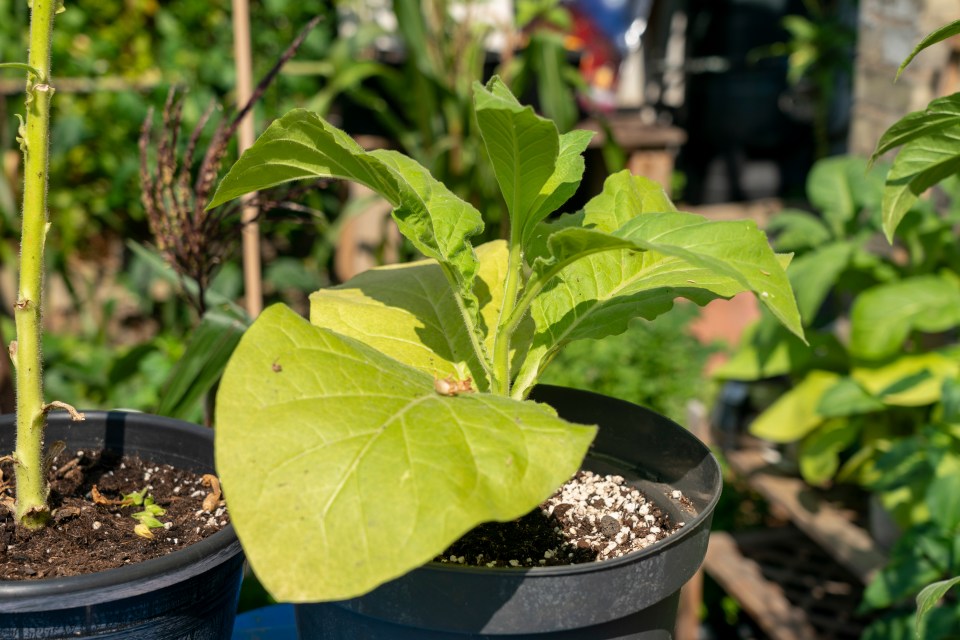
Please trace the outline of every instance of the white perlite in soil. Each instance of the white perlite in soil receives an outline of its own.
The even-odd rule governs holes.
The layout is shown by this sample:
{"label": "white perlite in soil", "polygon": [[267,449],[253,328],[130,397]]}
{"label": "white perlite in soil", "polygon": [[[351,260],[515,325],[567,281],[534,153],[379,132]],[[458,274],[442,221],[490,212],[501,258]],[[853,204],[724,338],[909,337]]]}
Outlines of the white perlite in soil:
{"label": "white perlite in soil", "polygon": [[[494,567],[562,566],[618,557],[646,547],[676,531],[683,523],[674,524],[659,508],[620,476],[602,476],[582,470],[535,510],[514,521],[485,523],[468,532],[434,560],[442,563]],[[675,489],[668,498],[679,503],[683,511],[692,513],[692,503]]]}
{"label": "white perlite in soil", "polygon": [[[541,505],[542,515],[554,517],[560,524],[562,535],[582,549],[585,545],[596,552],[598,560],[618,557],[649,546],[684,526],[683,522],[673,525],[664,513],[638,490],[626,484],[624,478],[618,475],[601,476],[584,470],[561,487],[557,492]],[[672,491],[672,498],[678,501],[682,499],[681,491]]]}

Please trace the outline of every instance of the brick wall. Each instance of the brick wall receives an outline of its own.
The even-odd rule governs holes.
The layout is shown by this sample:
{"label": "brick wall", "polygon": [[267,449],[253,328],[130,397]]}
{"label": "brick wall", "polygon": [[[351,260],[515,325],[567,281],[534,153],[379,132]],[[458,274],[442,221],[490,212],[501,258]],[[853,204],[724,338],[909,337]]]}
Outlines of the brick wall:
{"label": "brick wall", "polygon": [[895,84],[894,79],[898,66],[924,36],[939,27],[960,17],[960,4],[955,0],[860,0],[858,49],[855,70],[853,111],[850,134],[850,152],[869,156],[883,131],[906,113],[923,108],[932,98],[958,91],[958,62],[960,55],[957,39],[928,48],[915,59]]}

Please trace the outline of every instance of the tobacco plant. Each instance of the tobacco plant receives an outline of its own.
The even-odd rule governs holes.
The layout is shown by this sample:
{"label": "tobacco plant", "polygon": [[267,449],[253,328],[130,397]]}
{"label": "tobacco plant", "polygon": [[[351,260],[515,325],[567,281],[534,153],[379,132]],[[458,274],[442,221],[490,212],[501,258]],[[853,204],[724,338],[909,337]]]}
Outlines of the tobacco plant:
{"label": "tobacco plant", "polygon": [[296,109],[273,123],[222,180],[211,206],[284,182],[312,178],[341,178],[364,183],[391,203],[398,228],[427,259],[409,264],[375,269],[312,296],[309,322],[283,306],[269,307],[244,335],[225,372],[217,398],[216,460],[238,534],[255,571],[274,597],[294,601],[336,600],[359,595],[428,561],[471,528],[483,522],[514,520],[534,507],[576,472],[595,434],[595,427],[567,423],[547,406],[525,399],[563,344],[621,333],[633,317],[653,318],[670,309],[678,296],[700,303],[750,290],[791,330],[802,335],[799,314],[783,267],[789,258],[776,255],[753,221],[715,222],[677,210],[655,182],[623,172],[609,176],[602,191],[577,214],[553,215],[579,187],[590,132],[559,133],[555,125],[518,102],[498,77],[485,85],[474,84],[475,118],[511,221],[509,238],[474,247],[469,239],[482,231],[482,215],[404,154],[385,150],[365,151],[346,134],[312,112]]}

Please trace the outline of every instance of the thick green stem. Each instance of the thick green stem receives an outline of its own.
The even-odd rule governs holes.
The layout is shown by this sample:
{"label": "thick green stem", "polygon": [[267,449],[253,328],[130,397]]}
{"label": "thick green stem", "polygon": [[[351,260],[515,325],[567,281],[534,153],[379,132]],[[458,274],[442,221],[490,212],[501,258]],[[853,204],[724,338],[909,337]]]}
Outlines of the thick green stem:
{"label": "thick green stem", "polygon": [[494,382],[494,376],[479,331],[471,313],[467,310],[467,306],[463,298],[459,293],[461,289],[461,284],[457,277],[453,268],[448,265],[441,263],[441,269],[454,292],[454,298],[472,345],[475,354],[491,387]]}
{"label": "thick green stem", "polygon": [[491,383],[491,389],[493,393],[506,396],[510,394],[510,365],[509,358],[512,334],[505,330],[509,321],[515,310],[523,266],[523,257],[522,248],[518,235],[512,227],[511,232],[510,250],[502,305],[497,323],[494,345],[493,376]]}
{"label": "thick green stem", "polygon": [[49,508],[46,502],[48,490],[45,478],[42,452],[45,417],[42,388],[40,330],[43,274],[43,256],[47,224],[47,177],[48,165],[50,105],[53,89],[49,84],[51,39],[54,16],[61,3],[56,0],[32,0],[30,44],[28,65],[39,72],[39,78],[30,73],[27,80],[26,119],[21,135],[24,158],[24,189],[20,259],[20,281],[15,312],[17,343],[11,350],[16,368],[17,394],[17,431],[15,461],[17,488],[16,515],[20,524],[29,528],[39,528],[49,520]]}

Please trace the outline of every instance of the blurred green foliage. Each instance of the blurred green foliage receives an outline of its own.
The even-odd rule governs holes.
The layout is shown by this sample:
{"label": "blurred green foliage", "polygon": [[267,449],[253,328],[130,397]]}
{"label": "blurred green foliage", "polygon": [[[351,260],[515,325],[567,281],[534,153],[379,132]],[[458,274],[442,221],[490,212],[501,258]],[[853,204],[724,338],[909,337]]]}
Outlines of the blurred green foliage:
{"label": "blurred green foliage", "polygon": [[[54,268],[63,268],[63,254],[96,255],[102,248],[96,238],[112,236],[147,238],[146,224],[139,199],[137,136],[149,106],[161,106],[170,85],[184,86],[190,91],[184,121],[191,128],[213,98],[232,109],[234,77],[230,0],[212,0],[208,2],[140,0],[72,0],[56,21],[53,67],[57,94],[54,103],[51,161],[51,214],[55,223],[50,239]],[[255,77],[263,76],[301,28],[317,11],[318,6],[286,0],[268,0],[251,5],[251,14]],[[0,0],[0,62],[19,61],[25,56],[28,10],[25,0]],[[257,110],[258,121],[292,107],[315,91],[315,83],[303,78],[281,76],[264,97]],[[16,113],[23,111],[18,79],[5,73],[0,94],[0,144],[4,151],[15,149]],[[327,49],[332,28],[329,22],[309,35],[300,54],[319,58]],[[5,239],[16,238],[16,211],[7,210],[11,199],[0,198],[0,235]]]}
{"label": "blurred green foliage", "polygon": [[[66,285],[71,298],[66,330],[46,334],[45,355],[48,395],[84,408],[119,407],[171,413],[197,421],[203,421],[202,398],[185,394],[170,398],[170,380],[191,371],[188,341],[197,329],[225,322],[222,317],[197,319],[177,297],[177,288],[189,285],[162,271],[157,257],[141,247],[152,242],[140,200],[138,133],[150,107],[161,108],[171,85],[188,90],[183,125],[191,130],[212,100],[222,104],[226,116],[233,110],[235,78],[230,0],[197,3],[184,0],[71,0],[57,19],[53,54],[54,86],[50,202],[51,232],[48,238],[48,272]],[[303,307],[308,292],[326,283],[330,250],[325,218],[272,212],[262,220],[267,256],[281,251],[297,258],[298,265],[268,263],[265,276],[267,293]],[[15,140],[18,114],[23,112],[23,78],[9,71],[0,76],[0,250],[0,265],[9,270],[15,262],[19,232],[19,153]],[[265,0],[251,6],[255,79],[263,76],[311,17],[332,11],[330,3],[307,5],[286,0]],[[29,4],[24,0],[0,0],[0,62],[22,61],[26,56]],[[280,76],[257,105],[255,119],[261,129],[267,119],[305,101],[316,92],[316,82],[308,78]],[[222,314],[222,302],[241,296],[239,268],[229,263],[218,277],[216,311]],[[299,55],[324,56],[336,25],[329,19],[309,35]],[[215,380],[193,360],[194,370],[208,390]],[[329,204],[336,197],[323,193],[308,204],[314,207]],[[48,316],[61,313],[62,302],[49,308]]]}
{"label": "blurred green foliage", "polygon": [[572,343],[562,350],[546,372],[542,383],[583,389],[623,399],[650,408],[684,425],[687,421],[686,408],[691,399],[707,402],[711,386],[703,371],[709,356],[719,350],[719,346],[702,344],[689,331],[690,324],[698,315],[698,308],[691,304],[678,304],[669,312],[652,321],[634,321],[625,333],[599,341],[590,340]]}

